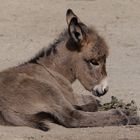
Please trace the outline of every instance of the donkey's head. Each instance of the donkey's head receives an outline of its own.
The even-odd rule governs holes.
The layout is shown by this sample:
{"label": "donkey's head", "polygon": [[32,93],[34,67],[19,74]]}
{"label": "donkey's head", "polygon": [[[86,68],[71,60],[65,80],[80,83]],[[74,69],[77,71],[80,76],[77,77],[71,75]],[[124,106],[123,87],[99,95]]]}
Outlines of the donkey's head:
{"label": "donkey's head", "polygon": [[97,32],[92,29],[88,27],[83,23],[81,21],[73,12],[70,8],[66,14],[66,19],[68,26],[68,30],[70,38],[69,39],[67,43],[67,48],[76,53],[73,53],[73,58],[72,56],[73,64],[74,64],[73,71],[76,77],[88,91],[92,91],[94,95],[99,96],[101,96],[105,94],[108,90],[107,78],[106,65],[106,59],[108,55],[108,48],[106,44],[102,38],[97,34]]}

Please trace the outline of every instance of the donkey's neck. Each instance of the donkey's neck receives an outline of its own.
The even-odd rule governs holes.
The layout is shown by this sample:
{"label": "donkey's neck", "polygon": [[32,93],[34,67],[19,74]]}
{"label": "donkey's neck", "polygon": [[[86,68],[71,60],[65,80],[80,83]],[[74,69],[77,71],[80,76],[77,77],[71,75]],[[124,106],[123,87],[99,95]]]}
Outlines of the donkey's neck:
{"label": "donkey's neck", "polygon": [[76,80],[74,69],[75,69],[74,62],[72,58],[74,51],[71,50],[66,47],[71,46],[73,46],[70,42],[69,34],[67,30],[65,30],[57,37],[59,38],[55,40],[53,44],[50,45],[48,49],[44,49],[33,58],[29,61],[27,62],[32,63],[39,63],[43,65],[44,65],[52,70],[53,70],[61,74],[62,75],[72,83],[73,82]]}
{"label": "donkey's neck", "polygon": [[37,62],[44,65],[52,70],[57,72],[64,76],[67,80],[68,79],[71,83],[75,81],[76,78],[74,72],[75,74],[74,69],[74,64],[72,58],[72,52],[66,48],[65,44],[67,43],[63,42],[58,45],[60,46],[57,46],[56,50],[51,52],[50,53],[48,56],[41,57]]}

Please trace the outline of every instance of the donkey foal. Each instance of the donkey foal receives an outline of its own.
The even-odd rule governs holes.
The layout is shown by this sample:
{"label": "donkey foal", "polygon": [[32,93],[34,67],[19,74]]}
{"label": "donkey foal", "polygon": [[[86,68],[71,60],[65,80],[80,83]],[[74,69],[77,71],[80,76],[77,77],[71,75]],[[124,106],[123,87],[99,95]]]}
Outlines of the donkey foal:
{"label": "donkey foal", "polygon": [[[98,107],[98,103],[93,96],[83,95],[77,97],[73,92],[71,85],[77,78],[86,89],[92,93],[97,96],[103,96],[108,90],[106,67],[106,59],[108,55],[108,48],[105,42],[97,33],[97,32],[87,26],[69,9],[66,14],[66,20],[68,25],[68,29],[61,33],[57,40],[47,49],[45,48],[40,51],[37,55],[27,62],[23,64],[16,67],[11,68],[0,73],[0,111],[1,117],[4,121],[16,126],[27,126],[40,129],[44,131],[48,130],[47,122],[52,121],[66,127],[92,127],[99,126],[120,125],[124,125],[128,123],[128,119],[125,114],[118,110],[102,111],[95,112]],[[81,104],[77,101],[80,97],[84,104]]]}

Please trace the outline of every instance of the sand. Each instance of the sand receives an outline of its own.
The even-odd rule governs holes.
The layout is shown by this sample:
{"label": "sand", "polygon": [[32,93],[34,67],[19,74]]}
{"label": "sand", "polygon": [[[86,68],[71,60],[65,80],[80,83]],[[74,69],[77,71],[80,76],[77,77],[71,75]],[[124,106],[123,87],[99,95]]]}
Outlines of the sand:
{"label": "sand", "polygon": [[[103,102],[109,101],[112,95],[127,102],[134,99],[139,109],[140,107],[140,40],[139,42],[140,34],[140,0],[67,0],[4,0],[0,0],[0,69],[1,71],[9,67],[15,66],[27,60],[33,56],[42,48],[47,46],[66,26],[65,15],[67,8],[72,8],[81,19],[81,20],[89,25],[93,25],[106,40],[110,48],[110,55],[107,62],[107,68],[110,86],[108,94],[99,99]],[[51,130],[47,133],[27,127],[20,127],[0,126],[0,140],[140,140],[140,126],[105,127],[91,128],[84,128],[68,129],[58,125],[50,124]],[[76,93],[88,93],[80,84],[77,80],[73,85]]]}

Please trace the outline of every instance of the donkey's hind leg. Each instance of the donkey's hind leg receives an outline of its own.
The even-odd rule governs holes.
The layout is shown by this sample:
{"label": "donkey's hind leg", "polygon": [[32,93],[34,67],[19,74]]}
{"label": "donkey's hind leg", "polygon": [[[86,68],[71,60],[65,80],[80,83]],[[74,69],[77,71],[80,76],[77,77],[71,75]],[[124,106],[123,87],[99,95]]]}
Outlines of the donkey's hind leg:
{"label": "donkey's hind leg", "polygon": [[49,129],[48,125],[45,123],[47,123],[45,120],[45,122],[39,119],[38,120],[38,116],[37,118],[35,113],[35,116],[34,114],[32,115],[22,114],[18,112],[10,111],[6,111],[8,110],[4,111],[1,113],[1,114],[5,122],[6,122],[10,125],[19,126],[26,126],[38,129],[45,131],[48,131]]}

